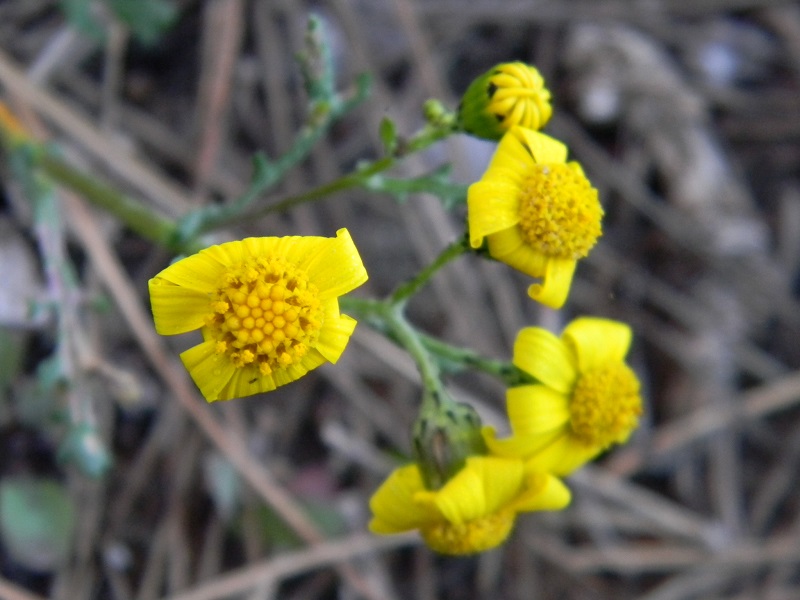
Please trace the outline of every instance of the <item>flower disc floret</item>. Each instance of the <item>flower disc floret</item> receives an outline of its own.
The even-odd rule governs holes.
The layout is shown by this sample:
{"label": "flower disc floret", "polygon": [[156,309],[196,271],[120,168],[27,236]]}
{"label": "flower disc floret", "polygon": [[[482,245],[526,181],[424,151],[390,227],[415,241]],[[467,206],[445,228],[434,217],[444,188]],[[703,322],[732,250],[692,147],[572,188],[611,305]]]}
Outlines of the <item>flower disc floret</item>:
{"label": "flower disc floret", "polygon": [[572,393],[572,399],[569,406],[570,418],[570,426],[576,439],[588,446],[606,448],[614,443],[624,442],[635,427],[642,412],[639,381],[634,373],[627,365],[619,363],[599,368],[580,375]]}
{"label": "flower disc floret", "polygon": [[577,260],[586,256],[601,234],[602,210],[598,201],[597,192],[579,169],[567,164],[546,164],[533,166],[523,184],[519,205],[519,228],[526,243],[546,256]]}
{"label": "flower disc floret", "polygon": [[317,342],[322,321],[322,315],[317,287],[308,281],[308,275],[282,258],[257,258],[232,268],[222,275],[220,287],[212,295],[207,321],[207,339],[215,340],[217,353],[225,353],[236,367],[254,364],[263,376],[299,362]]}
{"label": "flower disc floret", "polygon": [[427,545],[436,552],[453,555],[466,555],[482,552],[497,547],[507,539],[514,526],[516,516],[514,512],[506,510],[467,522],[454,524],[446,521],[432,523],[421,527],[420,534]]}

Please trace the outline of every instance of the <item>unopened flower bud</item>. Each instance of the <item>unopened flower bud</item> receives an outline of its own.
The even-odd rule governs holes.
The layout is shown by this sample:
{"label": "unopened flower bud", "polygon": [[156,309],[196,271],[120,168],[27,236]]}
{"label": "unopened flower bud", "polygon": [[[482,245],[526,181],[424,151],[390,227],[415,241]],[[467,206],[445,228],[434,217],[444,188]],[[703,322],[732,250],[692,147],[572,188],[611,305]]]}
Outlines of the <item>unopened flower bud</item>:
{"label": "unopened flower bud", "polygon": [[545,87],[544,79],[536,68],[521,62],[512,62],[497,65],[473,81],[462,98],[458,113],[459,125],[465,132],[484,139],[497,140],[510,128],[517,125],[538,131],[548,122],[552,114],[551,97],[550,91]]}
{"label": "unopened flower bud", "polygon": [[486,446],[481,434],[481,421],[475,410],[467,404],[454,402],[448,399],[447,403],[437,402],[423,402],[423,406],[439,407],[439,410],[423,410],[414,425],[413,432],[413,446],[414,456],[427,488],[431,490],[438,490],[463,467],[468,457],[486,453]]}

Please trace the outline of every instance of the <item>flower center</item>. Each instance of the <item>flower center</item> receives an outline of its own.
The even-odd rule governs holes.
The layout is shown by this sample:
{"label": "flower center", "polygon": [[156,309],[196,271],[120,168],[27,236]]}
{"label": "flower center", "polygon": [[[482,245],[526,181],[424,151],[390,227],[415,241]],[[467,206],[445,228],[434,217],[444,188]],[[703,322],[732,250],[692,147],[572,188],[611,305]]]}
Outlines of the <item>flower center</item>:
{"label": "flower center", "polygon": [[427,545],[432,549],[443,554],[456,555],[464,555],[482,552],[500,545],[508,536],[514,524],[515,512],[506,510],[460,524],[454,524],[446,521],[434,523],[421,528],[421,534]]}
{"label": "flower center", "polygon": [[584,373],[579,379],[575,387],[570,404],[570,422],[573,433],[576,438],[587,445],[605,448],[615,442],[620,443],[625,441],[636,426],[642,411],[642,402],[639,392],[639,382],[633,371],[623,363],[617,363]]}
{"label": "flower center", "polygon": [[212,296],[211,313],[206,320],[205,338],[216,340],[216,352],[227,354],[236,367],[257,366],[263,376],[298,362],[314,345],[319,334],[322,318],[317,287],[308,282],[307,274],[280,258],[259,258],[241,264],[224,274],[219,288]]}
{"label": "flower center", "polygon": [[599,203],[597,191],[579,169],[568,164],[543,164],[535,166],[523,184],[519,212],[521,233],[529,245],[550,257],[578,259],[586,256],[602,233],[601,222],[603,211]]}

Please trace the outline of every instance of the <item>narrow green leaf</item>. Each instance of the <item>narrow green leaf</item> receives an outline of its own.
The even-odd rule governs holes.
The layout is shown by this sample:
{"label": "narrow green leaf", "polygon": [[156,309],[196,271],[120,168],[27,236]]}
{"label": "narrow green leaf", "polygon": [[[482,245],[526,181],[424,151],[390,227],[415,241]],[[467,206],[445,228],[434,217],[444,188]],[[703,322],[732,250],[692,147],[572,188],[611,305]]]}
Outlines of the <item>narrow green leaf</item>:
{"label": "narrow green leaf", "polygon": [[380,138],[385,150],[386,154],[390,156],[394,154],[398,144],[396,124],[392,120],[385,116],[380,123],[379,134]]}

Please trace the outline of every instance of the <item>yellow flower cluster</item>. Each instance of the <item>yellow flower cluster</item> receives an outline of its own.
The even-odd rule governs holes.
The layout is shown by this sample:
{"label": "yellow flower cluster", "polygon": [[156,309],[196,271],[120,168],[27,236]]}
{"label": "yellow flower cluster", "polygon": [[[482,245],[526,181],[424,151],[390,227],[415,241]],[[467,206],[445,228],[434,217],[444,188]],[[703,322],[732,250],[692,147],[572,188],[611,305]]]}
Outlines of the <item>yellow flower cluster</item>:
{"label": "yellow flower cluster", "polygon": [[[586,257],[602,233],[601,221],[603,213],[596,191],[577,162],[567,160],[568,151],[563,143],[538,131],[551,116],[550,96],[537,70],[519,63],[510,63],[495,68],[472,84],[462,103],[461,119],[465,130],[490,139],[501,138],[495,154],[482,178],[469,187],[467,200],[470,241],[473,248],[480,248],[486,240],[490,256],[526,274],[541,279],[541,283],[529,286],[530,297],[552,308],[560,308],[566,300],[578,259]],[[490,133],[473,114],[485,116],[487,112],[496,116]],[[482,111],[476,108],[475,85],[486,90]],[[497,87],[512,80],[510,73],[517,73],[513,85]],[[465,115],[464,106],[473,107]],[[534,112],[542,118],[529,118]],[[537,111],[532,106],[547,107]]]}
{"label": "yellow flower cluster", "polygon": [[[493,427],[483,427],[473,409],[429,390],[414,431],[414,462],[395,470],[372,496],[370,530],[381,535],[417,529],[431,549],[448,554],[471,554],[501,545],[512,530],[518,513],[562,509],[570,503],[570,492],[561,479],[615,444],[626,442],[643,412],[639,381],[625,360],[632,341],[632,330],[621,322],[583,316],[571,322],[559,337],[544,329],[532,326],[519,331],[513,350],[513,363],[532,382],[508,388],[506,400],[510,435],[499,439]],[[180,358],[208,402],[267,392],[297,379],[326,362],[336,363],[355,328],[355,320],[339,312],[339,297],[365,282],[368,276],[348,231],[342,228],[334,239],[318,237],[249,238],[213,246],[172,264],[148,282],[156,330],[168,336],[200,329],[204,341],[182,353]],[[521,63],[509,63],[493,68],[472,83],[461,103],[458,118],[461,130],[500,142],[486,171],[467,193],[469,239],[472,249],[486,246],[490,256],[540,280],[528,288],[530,297],[551,308],[560,308],[566,301],[578,260],[588,255],[602,233],[603,211],[596,190],[561,142],[538,131],[551,117],[550,94],[537,70]],[[0,124],[16,135],[14,123],[5,118],[0,105]]]}
{"label": "yellow flower cluster", "polygon": [[[622,322],[586,317],[573,320],[559,336],[537,326],[520,330],[513,350],[513,364],[535,382],[507,389],[507,411],[512,435],[499,440],[493,427],[482,428],[483,444],[447,482],[436,490],[424,478],[425,457],[393,472],[371,499],[371,531],[384,534],[417,529],[431,549],[447,554],[477,553],[500,545],[511,532],[517,513],[561,509],[570,504],[570,491],[560,480],[613,445],[628,440],[642,412],[639,380],[624,360],[632,341],[632,330]],[[578,163],[568,161],[566,145],[538,131],[551,116],[550,94],[537,70],[517,62],[497,66],[474,81],[463,98],[458,115],[463,131],[500,142],[484,176],[467,190],[469,241],[473,249],[487,244],[490,256],[542,281],[528,287],[530,297],[552,308],[560,308],[566,301],[578,259],[586,257],[601,235],[603,211],[597,194]],[[446,439],[438,453],[448,455]]]}
{"label": "yellow flower cluster", "polygon": [[512,435],[505,439],[497,439],[493,427],[484,427],[482,432],[487,448],[485,452],[467,459],[465,466],[439,489],[431,490],[426,487],[417,464],[408,465],[393,472],[371,499],[370,507],[374,516],[370,524],[372,532],[384,534],[418,529],[430,548],[445,554],[469,554],[483,551],[501,544],[511,532],[517,513],[561,509],[570,503],[570,492],[558,477],[566,476],[614,444],[625,442],[637,425],[642,409],[638,378],[624,362],[632,337],[629,326],[611,320],[584,317],[575,320],[566,327],[560,338],[542,328],[530,327],[519,332],[514,348],[513,363],[539,382],[507,389],[507,408]]}

